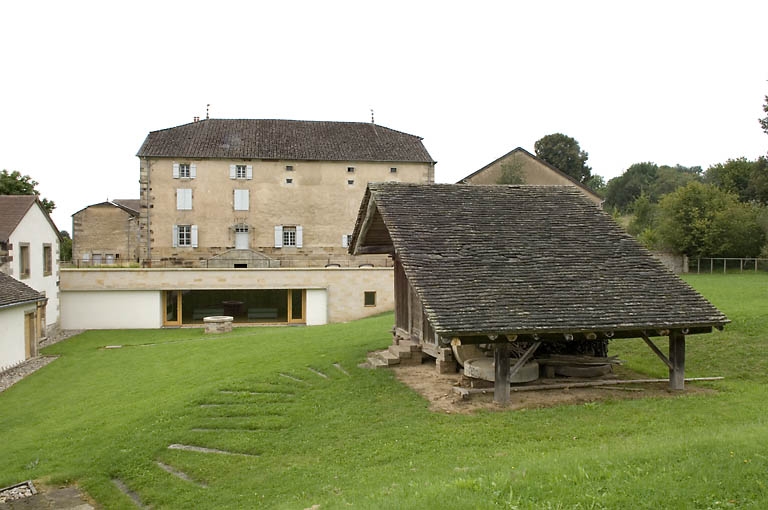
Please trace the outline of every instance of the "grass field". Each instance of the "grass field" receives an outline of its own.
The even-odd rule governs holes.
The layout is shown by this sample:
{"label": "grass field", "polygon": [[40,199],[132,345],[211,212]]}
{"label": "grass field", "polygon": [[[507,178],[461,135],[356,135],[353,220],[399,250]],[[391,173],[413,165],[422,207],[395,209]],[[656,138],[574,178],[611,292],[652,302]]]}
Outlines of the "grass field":
{"label": "grass field", "polygon": [[[686,376],[726,376],[725,381],[708,384],[717,394],[655,399],[621,400],[525,411],[448,415],[429,412],[426,401],[395,380],[391,371],[357,369],[366,352],[390,343],[391,314],[346,324],[307,328],[241,328],[223,336],[204,337],[201,329],[142,331],[91,331],[45,349],[60,358],[0,395],[0,487],[28,479],[46,479],[54,483],[76,482],[106,508],[134,508],[133,503],[112,481],[118,479],[154,508],[357,508],[768,508],[768,275],[691,275],[686,279],[725,312],[733,322],[723,332],[688,337]],[[619,354],[635,371],[666,378],[666,369],[640,340],[617,340],[611,344],[611,354]],[[176,444],[225,450],[238,456],[167,448]],[[189,481],[169,473],[164,467],[188,475]],[[121,349],[102,349],[106,345],[123,345]]]}

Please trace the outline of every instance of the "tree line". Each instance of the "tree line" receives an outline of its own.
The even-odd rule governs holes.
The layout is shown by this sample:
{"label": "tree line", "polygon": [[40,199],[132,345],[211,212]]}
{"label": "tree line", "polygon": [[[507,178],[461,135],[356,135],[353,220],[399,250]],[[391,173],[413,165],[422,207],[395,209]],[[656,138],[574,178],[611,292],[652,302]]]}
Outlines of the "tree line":
{"label": "tree line", "polygon": [[[768,158],[762,156],[753,160],[743,157],[734,158],[711,166],[705,170],[698,166],[693,167],[658,165],[652,162],[641,162],[632,165],[621,174],[605,183],[602,178],[591,174],[591,169],[586,165],[587,153],[581,150],[576,140],[561,134],[545,136],[535,144],[536,155],[603,196],[605,209],[626,227],[628,231],[649,249],[672,251],[694,257],[768,257]],[[768,116],[759,119],[760,127],[768,135]],[[762,109],[768,115],[768,95]]]}

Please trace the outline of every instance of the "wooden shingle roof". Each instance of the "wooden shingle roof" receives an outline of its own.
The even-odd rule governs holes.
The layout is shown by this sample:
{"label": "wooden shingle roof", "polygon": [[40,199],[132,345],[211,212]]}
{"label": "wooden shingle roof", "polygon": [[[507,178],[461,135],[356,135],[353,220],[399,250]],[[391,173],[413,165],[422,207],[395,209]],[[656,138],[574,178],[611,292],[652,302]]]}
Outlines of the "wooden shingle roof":
{"label": "wooden shingle roof", "polygon": [[3,273],[0,273],[0,308],[20,304],[44,300],[45,298],[42,294],[23,283]]}
{"label": "wooden shingle roof", "polygon": [[672,273],[573,186],[525,186],[376,183],[369,185],[362,203],[350,248],[352,253],[394,252],[423,304],[424,310],[436,332],[447,337],[495,334],[536,334],[596,332],[628,336],[650,329],[692,328],[700,332],[722,327],[729,320],[708,301]]}
{"label": "wooden shingle roof", "polygon": [[142,157],[208,158],[231,159],[260,159],[336,161],[373,161],[434,163],[419,137],[369,123],[283,120],[263,119],[208,119],[172,128],[150,132],[136,156]]}

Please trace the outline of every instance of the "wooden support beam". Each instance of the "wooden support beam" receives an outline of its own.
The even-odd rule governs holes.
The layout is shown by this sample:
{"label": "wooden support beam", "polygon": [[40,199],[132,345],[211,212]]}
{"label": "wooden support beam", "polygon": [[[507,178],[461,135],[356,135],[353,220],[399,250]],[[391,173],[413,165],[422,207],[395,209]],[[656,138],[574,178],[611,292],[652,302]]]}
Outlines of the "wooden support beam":
{"label": "wooden support beam", "polygon": [[685,336],[680,330],[672,330],[669,336],[669,359],[671,366],[669,369],[669,377],[670,389],[678,391],[684,390],[685,352]]}
{"label": "wooden support beam", "polygon": [[495,368],[494,391],[494,402],[501,405],[508,404],[510,396],[510,388],[509,379],[510,366],[509,345],[507,341],[494,344],[494,358]]}
{"label": "wooden support beam", "polygon": [[658,357],[666,364],[669,369],[671,369],[674,367],[670,361],[662,352],[652,341],[644,331],[642,334],[642,337],[645,342]]}
{"label": "wooden support beam", "polygon": [[530,359],[541,344],[541,341],[537,341],[532,344],[526,351],[518,360],[515,365],[511,368],[509,373],[509,377],[513,377],[528,361]]}

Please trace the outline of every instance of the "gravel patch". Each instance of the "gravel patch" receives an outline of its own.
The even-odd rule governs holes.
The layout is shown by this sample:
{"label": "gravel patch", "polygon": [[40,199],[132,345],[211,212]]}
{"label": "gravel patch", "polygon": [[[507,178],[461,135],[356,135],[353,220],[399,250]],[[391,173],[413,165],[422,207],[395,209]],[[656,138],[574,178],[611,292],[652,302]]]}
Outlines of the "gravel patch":
{"label": "gravel patch", "polygon": [[[0,372],[0,393],[25,377],[31,374],[58,358],[58,356],[37,356]],[[40,349],[54,344],[83,332],[85,330],[62,330],[47,338],[39,344]]]}

